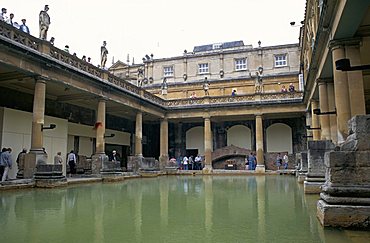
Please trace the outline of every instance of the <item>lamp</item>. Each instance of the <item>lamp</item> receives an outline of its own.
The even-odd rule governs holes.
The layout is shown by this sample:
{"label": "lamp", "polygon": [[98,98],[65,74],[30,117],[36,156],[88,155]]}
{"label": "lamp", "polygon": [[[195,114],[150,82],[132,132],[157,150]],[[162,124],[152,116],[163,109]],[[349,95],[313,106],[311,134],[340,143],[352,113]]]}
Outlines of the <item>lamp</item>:
{"label": "lamp", "polygon": [[352,66],[351,68],[350,61],[351,60],[344,58],[346,59],[340,59],[336,61],[335,60],[336,70],[343,71],[348,71],[365,70],[370,70],[370,65]]}
{"label": "lamp", "polygon": [[41,131],[45,130],[49,130],[54,129],[56,128],[56,124],[50,124],[49,126],[45,126],[41,125]]}
{"label": "lamp", "polygon": [[104,138],[110,138],[115,137],[115,134],[111,133],[113,134],[108,135],[104,135]]}
{"label": "lamp", "polygon": [[321,112],[320,108],[316,108],[318,109],[313,109],[313,113],[316,115],[324,115],[337,114],[336,111],[335,109],[335,111]]}

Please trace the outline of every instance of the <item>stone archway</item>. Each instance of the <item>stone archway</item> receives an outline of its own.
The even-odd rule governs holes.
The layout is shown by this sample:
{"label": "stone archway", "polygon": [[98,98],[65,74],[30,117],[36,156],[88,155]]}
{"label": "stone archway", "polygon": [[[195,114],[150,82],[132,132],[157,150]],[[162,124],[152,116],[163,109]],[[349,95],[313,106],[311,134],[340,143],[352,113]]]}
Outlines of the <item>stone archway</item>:
{"label": "stone archway", "polygon": [[251,129],[243,125],[234,125],[227,130],[227,146],[229,146],[233,145],[238,147],[247,149],[251,150],[252,146]]}

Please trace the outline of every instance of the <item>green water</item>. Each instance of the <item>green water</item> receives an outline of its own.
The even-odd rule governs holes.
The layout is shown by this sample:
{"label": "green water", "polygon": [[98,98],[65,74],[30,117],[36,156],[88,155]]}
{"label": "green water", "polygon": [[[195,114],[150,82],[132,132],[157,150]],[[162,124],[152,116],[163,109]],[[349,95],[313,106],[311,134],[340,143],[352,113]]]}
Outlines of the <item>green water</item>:
{"label": "green water", "polygon": [[114,184],[91,184],[51,190],[36,189],[0,193],[0,242],[169,242],[306,242],[370,242],[370,232],[325,230],[320,226],[316,218],[316,201],[319,197],[303,195],[303,189],[293,176],[233,176],[177,177],[173,176],[147,179],[134,179]]}

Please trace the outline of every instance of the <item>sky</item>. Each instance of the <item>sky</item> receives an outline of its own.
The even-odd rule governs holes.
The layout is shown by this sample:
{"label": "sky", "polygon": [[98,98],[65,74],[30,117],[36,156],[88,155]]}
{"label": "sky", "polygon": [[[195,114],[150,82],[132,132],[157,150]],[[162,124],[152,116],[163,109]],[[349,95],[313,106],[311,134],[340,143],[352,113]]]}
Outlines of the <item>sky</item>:
{"label": "sky", "polygon": [[256,47],[259,39],[263,46],[298,43],[299,31],[299,26],[291,27],[290,22],[294,21],[299,24],[304,18],[305,0],[162,0],[105,0],[101,1],[91,0],[0,0],[0,8],[6,7],[8,15],[14,12],[14,20],[19,23],[21,19],[25,18],[33,36],[39,37],[38,17],[45,4],[49,5],[49,13],[51,20],[47,38],[55,37],[55,46],[64,50],[64,45],[69,45],[71,53],[76,53],[78,57],[85,55],[92,58],[92,63],[98,65],[100,58],[100,48],[104,39],[107,43],[108,55],[107,67],[111,65],[113,60],[126,62],[128,54],[131,65],[133,57],[136,64],[142,63],[142,58],[147,54],[153,54],[155,59],[167,57],[181,56],[185,50],[191,52],[195,46],[241,40]]}

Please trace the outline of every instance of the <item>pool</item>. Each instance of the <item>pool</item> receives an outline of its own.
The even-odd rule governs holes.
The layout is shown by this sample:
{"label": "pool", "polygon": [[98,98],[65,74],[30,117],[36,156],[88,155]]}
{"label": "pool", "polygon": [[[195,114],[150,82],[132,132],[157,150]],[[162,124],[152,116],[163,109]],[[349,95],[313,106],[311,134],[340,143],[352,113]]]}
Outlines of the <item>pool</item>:
{"label": "pool", "polygon": [[304,195],[302,186],[298,184],[294,176],[165,176],[161,177],[129,180],[118,183],[95,183],[56,189],[37,189],[0,192],[0,242],[162,242],[317,242],[370,242],[370,232],[323,229],[316,218],[316,202],[319,195]]}

